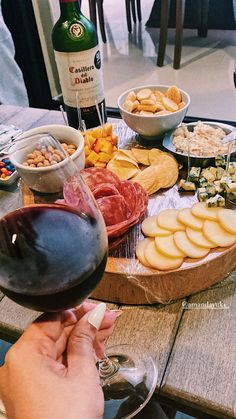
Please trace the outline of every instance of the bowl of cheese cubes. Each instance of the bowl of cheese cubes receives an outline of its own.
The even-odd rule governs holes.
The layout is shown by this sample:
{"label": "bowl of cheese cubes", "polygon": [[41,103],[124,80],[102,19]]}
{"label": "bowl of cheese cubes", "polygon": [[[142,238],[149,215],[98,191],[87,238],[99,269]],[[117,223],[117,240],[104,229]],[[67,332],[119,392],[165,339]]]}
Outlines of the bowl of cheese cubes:
{"label": "bowl of cheese cubes", "polygon": [[159,140],[163,138],[164,134],[178,126],[183,120],[190,104],[190,96],[184,91],[176,86],[160,85],[149,85],[145,86],[135,87],[122,93],[118,99],[118,105],[122,118],[128,126],[146,140]]}

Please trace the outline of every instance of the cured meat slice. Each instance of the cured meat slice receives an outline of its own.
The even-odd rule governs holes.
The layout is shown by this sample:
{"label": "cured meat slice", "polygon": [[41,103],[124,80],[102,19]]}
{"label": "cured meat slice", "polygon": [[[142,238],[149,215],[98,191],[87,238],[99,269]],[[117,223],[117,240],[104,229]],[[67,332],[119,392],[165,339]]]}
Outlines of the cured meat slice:
{"label": "cured meat slice", "polygon": [[[131,182],[126,180],[122,181],[112,172],[107,169],[93,167],[85,169],[80,172],[95,198],[98,206],[104,218],[107,229],[108,238],[111,246],[119,243],[118,238],[124,235],[132,226],[136,224],[146,211],[148,203],[148,197],[147,193],[142,186],[135,182]],[[85,208],[88,199],[81,195],[81,190],[78,185],[78,179],[72,176],[69,181],[64,184],[64,203],[72,206],[89,213],[92,208]]]}
{"label": "cured meat slice", "polygon": [[119,186],[118,187],[119,192],[124,198],[129,209],[129,216],[131,216],[135,210],[136,207],[137,195],[135,186],[130,181],[126,180],[122,181],[121,181]]}
{"label": "cured meat slice", "polygon": [[109,170],[105,168],[98,168],[95,167],[91,168],[87,168],[80,171],[80,173],[93,193],[93,189],[100,184],[105,183],[111,184],[115,186],[116,187],[118,187],[121,181],[120,181],[119,177]]}
{"label": "cured meat slice", "polygon": [[112,184],[103,183],[94,188],[93,193],[95,199],[98,199],[105,196],[114,195],[119,195],[120,193],[118,189]]}
{"label": "cured meat slice", "polygon": [[148,194],[142,186],[136,182],[134,182],[132,183],[136,190],[137,194],[137,206],[139,206],[140,212],[140,218],[144,215],[147,209],[148,203]]}
{"label": "cured meat slice", "polygon": [[102,212],[106,226],[109,226],[120,223],[127,220],[129,216],[129,210],[125,201],[124,197],[121,195],[109,195],[111,196],[107,196],[97,199],[97,203],[101,212]]}

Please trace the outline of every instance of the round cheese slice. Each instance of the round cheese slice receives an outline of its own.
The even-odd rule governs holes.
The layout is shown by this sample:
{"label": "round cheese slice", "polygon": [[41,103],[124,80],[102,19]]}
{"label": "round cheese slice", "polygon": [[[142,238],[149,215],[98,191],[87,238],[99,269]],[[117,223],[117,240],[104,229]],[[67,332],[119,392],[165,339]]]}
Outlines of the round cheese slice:
{"label": "round cheese slice", "polygon": [[232,234],[236,234],[236,212],[235,210],[227,209],[220,209],[217,214],[218,215],[218,219],[222,227],[230,233]]}
{"label": "round cheese slice", "polygon": [[157,250],[164,254],[165,255],[172,258],[176,258],[185,257],[185,254],[181,251],[179,249],[176,245],[174,241],[173,234],[165,237],[156,237],[155,240],[155,244],[157,248]]}
{"label": "round cheese slice", "polygon": [[187,227],[186,229],[186,233],[189,239],[195,244],[202,247],[208,248],[208,249],[216,247],[215,246],[215,244],[207,239],[203,233],[202,231],[198,231]]}
{"label": "round cheese slice", "polygon": [[182,224],[178,219],[178,214],[179,210],[175,209],[166,209],[159,213],[157,217],[157,222],[160,227],[164,229],[167,229],[174,232],[177,231],[184,231],[186,226]]}
{"label": "round cheese slice", "polygon": [[192,214],[195,215],[195,216],[205,220],[212,220],[216,221],[217,220],[217,216],[219,209],[220,208],[209,208],[205,202],[199,202],[195,204],[194,204],[191,210]]}
{"label": "round cheese slice", "polygon": [[136,250],[136,255],[138,259],[143,265],[147,267],[151,267],[150,262],[149,264],[144,254],[146,247],[149,243],[153,242],[153,239],[147,238],[141,240],[137,243]]}
{"label": "round cheese slice", "polygon": [[217,246],[223,247],[227,247],[233,245],[236,241],[236,235],[230,233],[221,226],[218,222],[206,220],[204,223],[203,228],[203,232],[206,237],[213,242]]}
{"label": "round cheese slice", "polygon": [[156,269],[166,271],[164,270],[169,270],[176,269],[180,267],[183,261],[183,258],[171,258],[164,255],[160,252],[157,249],[154,241],[151,241],[146,247],[144,251],[145,259],[149,262],[152,267]]}
{"label": "round cheese slice", "polygon": [[192,213],[191,208],[187,208],[180,210],[178,213],[178,220],[185,225],[193,229],[197,230],[201,230],[203,226],[203,221],[201,218],[197,217]]}
{"label": "round cheese slice", "polygon": [[145,219],[143,221],[141,226],[143,234],[150,237],[161,236],[166,236],[171,234],[171,231],[169,230],[163,229],[157,225],[157,215],[153,215],[155,216],[150,216]]}
{"label": "round cheese slice", "polygon": [[186,233],[186,232],[179,231],[179,232],[174,233],[174,240],[178,248],[187,256],[191,258],[201,258],[205,256],[209,253],[209,248],[205,248],[197,245],[192,242],[188,237]]}

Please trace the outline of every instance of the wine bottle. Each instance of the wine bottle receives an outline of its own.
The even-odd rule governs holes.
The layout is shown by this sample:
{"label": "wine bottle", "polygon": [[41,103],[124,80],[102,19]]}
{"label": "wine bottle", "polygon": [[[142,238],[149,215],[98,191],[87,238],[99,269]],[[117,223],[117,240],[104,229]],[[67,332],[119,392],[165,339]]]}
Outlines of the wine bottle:
{"label": "wine bottle", "polygon": [[100,124],[96,106],[96,102],[99,107],[101,115],[104,114],[104,123],[106,120],[106,115],[101,60],[96,29],[92,23],[81,13],[80,6],[78,0],[59,0],[61,13],[59,19],[55,24],[52,31],[52,40],[55,56],[62,92],[64,103],[69,125],[77,129],[79,125],[78,112],[78,104],[80,109],[82,118],[85,122],[87,128],[91,128]]}

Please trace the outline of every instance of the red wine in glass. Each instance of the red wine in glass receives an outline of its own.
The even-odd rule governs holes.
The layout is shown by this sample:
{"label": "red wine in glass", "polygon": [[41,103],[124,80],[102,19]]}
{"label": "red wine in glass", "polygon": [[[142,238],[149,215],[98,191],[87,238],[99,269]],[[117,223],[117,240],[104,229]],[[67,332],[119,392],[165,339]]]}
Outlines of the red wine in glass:
{"label": "red wine in glass", "polygon": [[106,233],[102,220],[63,205],[53,204],[44,204],[25,207],[8,214],[0,220],[0,288],[11,299],[24,306],[41,311],[57,311],[78,305],[88,297],[98,284],[104,272],[107,258],[107,242]]}

